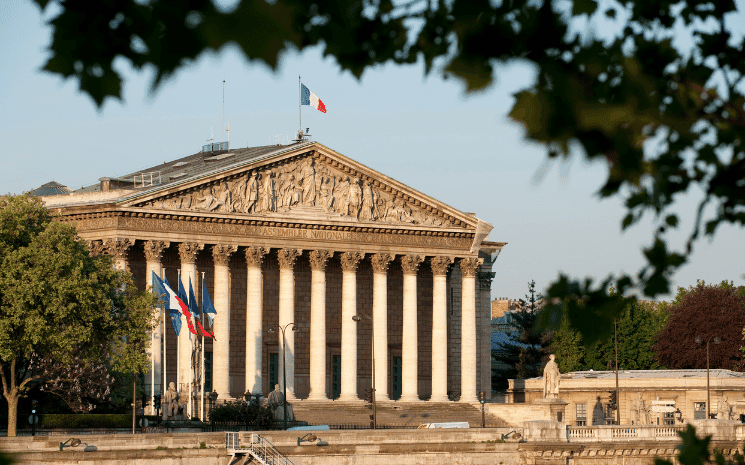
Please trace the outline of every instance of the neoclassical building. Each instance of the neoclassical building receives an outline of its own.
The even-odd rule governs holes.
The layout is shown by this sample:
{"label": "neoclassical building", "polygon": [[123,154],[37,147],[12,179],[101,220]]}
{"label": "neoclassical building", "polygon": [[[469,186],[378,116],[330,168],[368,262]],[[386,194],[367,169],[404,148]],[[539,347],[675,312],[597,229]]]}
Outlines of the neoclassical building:
{"label": "neoclassical building", "polygon": [[[357,401],[371,384],[374,365],[377,400],[476,402],[479,390],[490,394],[490,289],[492,264],[505,243],[487,241],[491,225],[472,214],[461,212],[313,141],[304,141],[292,144],[199,153],[118,178],[101,178],[99,184],[70,193],[42,197],[46,206],[77,227],[80,236],[91,243],[91,253],[114,255],[117,266],[132,272],[139,287],[151,286],[151,271],[166,277],[175,289],[179,274],[187,290],[190,278],[198,295],[204,281],[217,311],[213,328],[216,338],[205,343],[207,383],[223,399],[241,397],[245,391],[267,394],[286,372],[288,399]],[[185,325],[178,339],[161,312],[161,325],[152,338],[153,372],[147,377],[148,391],[163,393],[163,368],[167,382],[176,382],[184,391],[192,376],[191,342]],[[284,339],[286,364],[282,358],[283,333],[276,328],[290,325]]]}

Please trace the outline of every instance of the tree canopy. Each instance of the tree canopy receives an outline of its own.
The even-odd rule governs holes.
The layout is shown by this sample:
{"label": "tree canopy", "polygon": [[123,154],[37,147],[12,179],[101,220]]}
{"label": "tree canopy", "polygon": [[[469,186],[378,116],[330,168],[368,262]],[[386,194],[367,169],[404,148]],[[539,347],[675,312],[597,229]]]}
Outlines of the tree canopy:
{"label": "tree canopy", "polygon": [[708,340],[710,364],[711,368],[736,369],[741,361],[740,349],[742,344],[745,321],[745,289],[736,287],[725,281],[717,285],[711,285],[699,280],[698,285],[679,289],[674,304],[669,308],[670,316],[666,326],[658,333],[655,348],[658,360],[670,368],[695,368],[702,369],[707,367],[706,348]]}
{"label": "tree canopy", "polygon": [[[601,282],[560,275],[546,296],[566,298],[568,319],[584,334],[586,342],[608,336],[614,318],[622,314],[634,292],[652,297],[671,292],[671,275],[686,262],[700,236],[713,236],[721,224],[745,225],[745,96],[743,92],[745,38],[732,32],[728,25],[739,13],[733,0],[621,0],[601,3],[597,0],[509,0],[397,1],[389,0],[310,2],[302,0],[240,1],[225,9],[208,0],[175,4],[166,0],[101,2],[74,0],[33,0],[43,9],[53,2],[61,7],[50,23],[54,32],[44,70],[76,81],[100,108],[108,98],[121,99],[122,78],[113,63],[122,59],[139,71],[146,67],[155,70],[154,88],[202,55],[234,43],[249,61],[263,62],[276,71],[282,52],[320,46],[341,68],[359,78],[366,69],[385,63],[408,64],[423,61],[426,71],[457,78],[468,92],[477,91],[495,82],[499,65],[520,61],[534,65],[538,77],[516,93],[510,116],[524,128],[527,140],[544,144],[548,159],[580,157],[605,162],[608,174],[598,196],[623,198],[627,212],[620,225],[625,230],[649,214],[653,217],[652,238],[643,252],[647,262],[636,274],[609,275]],[[688,192],[702,193],[695,210],[682,213],[696,216],[680,251],[668,245],[669,233],[683,224],[675,201]]]}
{"label": "tree canopy", "polygon": [[108,256],[90,257],[88,244],[77,237],[74,227],[55,221],[38,198],[23,196],[0,197],[0,353],[2,389],[9,411],[8,436],[16,435],[17,400],[34,385],[58,394],[76,411],[91,410],[91,402],[106,397],[112,380],[108,374],[109,367],[128,372],[136,372],[147,368],[149,363],[144,349],[149,340],[147,335],[154,323],[152,308],[155,300],[151,293],[137,292],[130,274],[113,268],[112,258]]}

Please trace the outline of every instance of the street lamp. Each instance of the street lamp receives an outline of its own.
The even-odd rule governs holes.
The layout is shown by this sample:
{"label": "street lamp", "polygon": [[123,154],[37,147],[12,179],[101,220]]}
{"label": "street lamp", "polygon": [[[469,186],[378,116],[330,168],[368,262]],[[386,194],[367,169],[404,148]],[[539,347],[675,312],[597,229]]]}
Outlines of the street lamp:
{"label": "street lamp", "polygon": [[[375,340],[374,323],[372,326],[371,340],[372,360],[372,379],[371,396],[372,418],[372,429],[376,429],[377,423],[376,392],[376,387],[375,380],[376,376],[375,363],[375,355],[374,348]],[[373,320],[371,316],[367,314],[361,314],[357,315],[353,315],[352,320],[359,323],[363,317],[371,321]]]}
{"label": "street lamp", "polygon": [[[714,344],[719,344],[722,340],[718,337],[706,339],[706,350],[707,372],[707,391],[706,414],[706,420],[710,419],[710,370],[709,347],[709,343],[714,341]],[[695,338],[695,342],[700,345],[703,343],[703,339],[698,336]]]}
{"label": "street lamp", "polygon": [[485,392],[480,390],[479,395],[479,399],[481,406],[481,412],[482,416],[481,427],[485,429],[485,411],[484,407],[485,401]]}
{"label": "street lamp", "polygon": [[[287,428],[287,407],[286,384],[286,373],[285,336],[285,332],[288,327],[292,326],[292,331],[296,330],[294,322],[290,322],[283,326],[277,324],[276,328],[280,330],[282,335],[282,349],[283,371],[283,398],[284,396],[283,405],[284,427],[285,431]],[[270,327],[268,331],[271,333],[275,333],[275,327]]]}

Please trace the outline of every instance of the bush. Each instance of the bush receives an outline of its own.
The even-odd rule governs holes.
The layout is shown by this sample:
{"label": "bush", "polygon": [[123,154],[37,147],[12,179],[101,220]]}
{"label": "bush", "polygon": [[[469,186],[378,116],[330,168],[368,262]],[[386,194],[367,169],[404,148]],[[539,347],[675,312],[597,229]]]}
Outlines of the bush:
{"label": "bush", "polygon": [[271,425],[272,421],[272,413],[270,408],[261,406],[256,403],[248,404],[242,400],[227,402],[214,408],[211,413],[210,418],[211,422],[245,422],[249,425],[265,427]]}

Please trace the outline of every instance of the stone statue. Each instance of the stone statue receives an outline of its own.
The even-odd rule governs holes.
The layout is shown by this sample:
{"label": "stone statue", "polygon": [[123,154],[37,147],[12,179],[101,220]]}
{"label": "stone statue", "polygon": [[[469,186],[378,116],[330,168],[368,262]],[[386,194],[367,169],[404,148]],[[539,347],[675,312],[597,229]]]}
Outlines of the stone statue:
{"label": "stone statue", "polygon": [[285,402],[285,396],[276,383],[274,391],[270,392],[267,398],[269,406],[273,413],[274,420],[279,421],[284,421],[284,408],[287,407],[287,421],[294,421],[294,413],[291,404]]}
{"label": "stone statue", "polygon": [[360,210],[362,206],[362,191],[359,184],[359,180],[357,178],[353,178],[349,184],[348,207],[348,215],[358,219]]}
{"label": "stone statue", "polygon": [[333,202],[333,186],[331,183],[332,178],[328,177],[324,177],[321,181],[320,192],[320,197],[321,205],[324,211],[327,212],[331,211],[332,206]]}
{"label": "stone statue", "polygon": [[551,354],[549,357],[549,361],[544,368],[543,377],[544,385],[543,398],[558,398],[560,379],[561,375],[559,370],[558,365],[555,361],[555,355]]}
{"label": "stone statue", "polygon": [[253,173],[246,186],[245,196],[244,213],[255,213],[258,196],[259,188],[257,178],[255,173]]}
{"label": "stone statue", "polygon": [[372,189],[368,181],[363,182],[362,197],[362,207],[360,213],[360,220],[375,220],[375,201]]}
{"label": "stone statue", "polygon": [[630,416],[632,424],[642,425],[646,424],[650,424],[650,420],[649,411],[646,406],[641,393],[638,393],[637,398],[632,401],[630,409]]}
{"label": "stone statue", "polygon": [[274,183],[272,178],[273,174],[271,171],[267,171],[262,174],[263,178],[263,182],[261,196],[261,211],[266,212],[275,211],[275,198]]}
{"label": "stone statue", "polygon": [[309,158],[300,171],[300,179],[302,182],[302,196],[301,200],[303,205],[312,206],[316,204],[316,186],[314,162],[312,158]]}
{"label": "stone statue", "polygon": [[717,420],[732,420],[731,410],[732,410],[730,403],[728,402],[728,398],[725,394],[718,403],[717,410]]}
{"label": "stone statue", "polygon": [[181,401],[181,395],[176,391],[174,382],[170,382],[168,389],[163,397],[162,404],[162,420],[171,420],[180,419],[184,416],[182,413],[185,407],[185,402]]}

